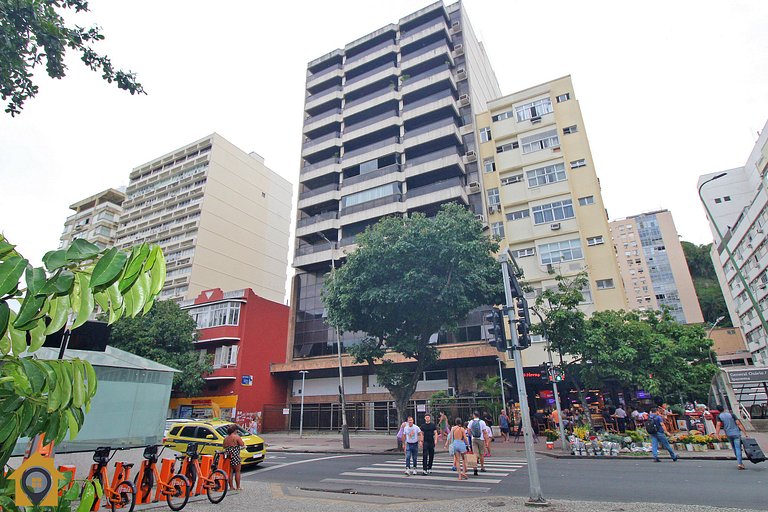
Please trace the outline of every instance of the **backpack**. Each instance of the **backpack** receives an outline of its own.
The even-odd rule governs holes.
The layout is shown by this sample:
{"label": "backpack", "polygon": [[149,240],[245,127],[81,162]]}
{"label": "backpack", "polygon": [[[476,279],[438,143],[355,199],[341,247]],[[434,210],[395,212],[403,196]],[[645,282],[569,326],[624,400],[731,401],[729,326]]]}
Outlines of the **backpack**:
{"label": "backpack", "polygon": [[482,437],[482,430],[481,426],[480,421],[479,419],[474,419],[470,424],[470,431],[473,438],[481,439]]}
{"label": "backpack", "polygon": [[657,422],[655,420],[656,416],[650,416],[648,421],[645,426],[645,428],[648,434],[653,435],[658,433],[659,431]]}

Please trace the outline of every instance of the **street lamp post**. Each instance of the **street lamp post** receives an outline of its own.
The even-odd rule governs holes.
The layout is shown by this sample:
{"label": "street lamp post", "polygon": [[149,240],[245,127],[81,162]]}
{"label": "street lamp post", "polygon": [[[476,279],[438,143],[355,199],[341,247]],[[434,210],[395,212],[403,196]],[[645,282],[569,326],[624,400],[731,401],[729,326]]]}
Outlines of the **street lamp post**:
{"label": "street lamp post", "polygon": [[744,289],[760,321],[765,336],[768,336],[768,324],[756,299],[745,277],[742,272],[740,267],[735,260],[727,242],[723,238],[721,230],[710,211],[707,204],[702,195],[701,191],[704,185],[728,175],[724,172],[717,175],[703,182],[698,188],[698,193],[701,201],[704,207],[708,217],[715,229],[720,241],[723,245],[728,257],[734,268],[736,273],[739,278]]}
{"label": "street lamp post", "polygon": [[303,414],[304,410],[305,380],[305,375],[309,372],[305,370],[300,370],[299,372],[302,377],[301,395],[300,416],[300,439],[303,435]]}
{"label": "street lamp post", "polygon": [[[334,329],[336,338],[338,361],[339,383],[339,391],[341,407],[342,425],[342,441],[344,449],[350,449],[350,443],[349,432],[346,413],[346,402],[344,386],[341,342],[339,329],[336,326]],[[335,275],[335,270],[334,245],[321,231],[319,234],[329,245],[331,249],[331,262],[332,266],[331,271],[332,276]]]}

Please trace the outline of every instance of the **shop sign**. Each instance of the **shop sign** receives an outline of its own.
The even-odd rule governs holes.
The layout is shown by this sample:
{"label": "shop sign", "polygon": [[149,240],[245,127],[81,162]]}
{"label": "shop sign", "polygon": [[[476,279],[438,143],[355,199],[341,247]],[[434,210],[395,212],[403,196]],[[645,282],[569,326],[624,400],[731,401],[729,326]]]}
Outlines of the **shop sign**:
{"label": "shop sign", "polygon": [[209,399],[195,399],[191,400],[192,405],[211,405],[212,401]]}
{"label": "shop sign", "polygon": [[285,415],[290,415],[290,409],[288,408],[283,408],[282,412],[284,416]]}
{"label": "shop sign", "polygon": [[729,380],[732,384],[743,383],[763,382],[768,381],[768,368],[739,370],[727,372]]}
{"label": "shop sign", "polygon": [[555,393],[551,390],[543,390],[539,392],[540,397],[544,399],[553,399]]}
{"label": "shop sign", "polygon": [[424,404],[417,404],[417,412],[420,413],[425,413],[426,411],[426,405]]}

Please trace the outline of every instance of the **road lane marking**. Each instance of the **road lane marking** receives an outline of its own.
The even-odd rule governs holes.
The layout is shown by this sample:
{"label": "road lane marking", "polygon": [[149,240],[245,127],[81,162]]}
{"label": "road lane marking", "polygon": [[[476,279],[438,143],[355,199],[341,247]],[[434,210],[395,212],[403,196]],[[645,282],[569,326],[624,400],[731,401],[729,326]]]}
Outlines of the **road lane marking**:
{"label": "road lane marking", "polygon": [[[403,466],[401,465],[396,466],[381,464],[374,464],[373,467],[361,468],[357,468],[358,470],[387,471],[404,471]],[[499,476],[506,476],[520,468],[513,468],[515,469],[500,470],[487,469],[485,473],[492,474]],[[455,474],[456,472],[448,468],[448,466],[442,467],[433,466],[432,472],[436,473]]]}
{"label": "road lane marking", "polygon": [[330,478],[320,481],[322,482],[344,484],[348,484],[369,485],[375,487],[389,487],[402,488],[406,486],[412,488],[428,489],[452,491],[461,493],[464,492],[477,492],[482,493],[490,491],[490,487],[479,487],[466,485],[463,483],[459,486],[453,485],[453,486],[429,484],[422,484],[418,482],[385,482],[368,480],[350,479],[340,479]]}
{"label": "road lane marking", "polygon": [[[458,481],[458,477],[447,477],[435,476],[431,477],[423,476],[420,478],[415,475],[412,476],[387,474],[368,473],[356,472],[342,472],[340,476],[351,476],[368,477],[398,479],[402,480],[411,479],[415,477],[420,480]],[[473,477],[484,483],[499,483],[503,480],[494,479],[486,477]]]}
{"label": "road lane marking", "polygon": [[[365,471],[374,472],[378,471],[393,472],[401,472],[405,471],[401,468],[385,467],[361,467],[356,469],[359,471]],[[434,469],[430,472],[434,473],[445,474],[452,475],[450,474],[456,475],[456,471],[446,470]],[[490,472],[494,474],[492,476],[498,476],[500,477],[507,476],[511,473],[505,472],[497,472],[485,471],[486,476],[490,476]],[[417,474],[421,474],[421,470],[417,470]]]}
{"label": "road lane marking", "polygon": [[250,475],[256,475],[261,473],[294,465],[333,459],[353,457],[359,457],[365,454],[350,454],[348,455],[339,455],[323,457],[316,458],[303,460],[282,464],[277,465],[259,469],[249,474]]}

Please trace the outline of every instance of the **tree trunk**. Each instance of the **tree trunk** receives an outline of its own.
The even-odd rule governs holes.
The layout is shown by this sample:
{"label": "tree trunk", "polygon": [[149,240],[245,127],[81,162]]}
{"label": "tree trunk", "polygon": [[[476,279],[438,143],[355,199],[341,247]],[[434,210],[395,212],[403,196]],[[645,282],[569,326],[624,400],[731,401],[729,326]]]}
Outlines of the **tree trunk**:
{"label": "tree trunk", "polygon": [[[398,421],[398,430],[403,424],[407,418],[407,405],[411,395],[407,395],[401,392],[400,394],[392,393],[395,398],[395,406],[397,411]],[[403,448],[403,439],[397,439],[397,448],[401,451]]]}

